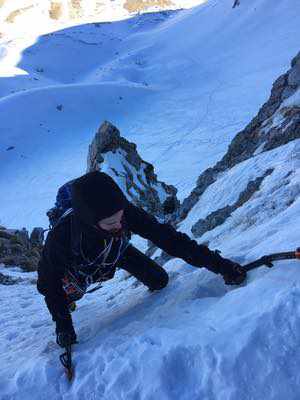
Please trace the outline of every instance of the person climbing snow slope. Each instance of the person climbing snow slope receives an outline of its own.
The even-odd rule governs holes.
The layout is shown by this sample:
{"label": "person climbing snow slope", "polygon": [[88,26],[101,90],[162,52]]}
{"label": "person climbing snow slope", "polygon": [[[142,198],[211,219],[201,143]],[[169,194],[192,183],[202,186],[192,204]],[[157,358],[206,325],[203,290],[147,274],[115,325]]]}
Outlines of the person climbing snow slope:
{"label": "person climbing snow slope", "polygon": [[127,271],[152,291],[163,289],[168,283],[168,273],[154,261],[140,251],[130,243],[131,233],[136,234],[152,242],[171,256],[180,258],[195,267],[204,267],[213,272],[222,275],[226,284],[241,284],[246,278],[246,273],[240,265],[228,259],[222,257],[216,252],[211,250],[206,246],[198,244],[187,235],[178,231],[171,225],[159,223],[157,219],[140,208],[128,201],[122,191],[110,176],[99,171],[95,171],[86,174],[72,181],[72,209],[68,211],[50,231],[47,237],[39,264],[37,289],[45,297],[45,301],[53,320],[56,324],[57,343],[62,347],[75,343],[77,339],[70,311],[75,301],[83,297],[90,285],[97,282],[102,282],[113,278],[117,268],[121,268]]}

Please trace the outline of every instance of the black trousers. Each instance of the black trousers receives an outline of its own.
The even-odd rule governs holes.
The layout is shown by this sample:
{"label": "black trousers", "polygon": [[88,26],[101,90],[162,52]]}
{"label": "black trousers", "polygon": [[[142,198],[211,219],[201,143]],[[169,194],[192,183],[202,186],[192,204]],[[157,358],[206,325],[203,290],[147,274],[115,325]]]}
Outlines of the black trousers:
{"label": "black trousers", "polygon": [[[167,272],[154,261],[130,244],[117,264],[117,267],[127,271],[151,290],[159,290],[165,287],[168,283],[169,278]],[[58,312],[63,313],[59,310],[59,306],[56,293],[51,293],[51,287],[39,277],[37,284],[38,291],[45,296],[45,300],[49,310],[55,320],[55,316]],[[68,303],[79,300],[84,295],[80,292],[74,291],[74,287],[71,287],[72,291],[71,294],[67,293]]]}
{"label": "black trousers", "polygon": [[127,271],[151,290],[158,290],[164,288],[168,283],[169,278],[167,272],[153,260],[145,255],[132,245],[129,245],[121,259],[118,264],[118,267],[123,269]]}

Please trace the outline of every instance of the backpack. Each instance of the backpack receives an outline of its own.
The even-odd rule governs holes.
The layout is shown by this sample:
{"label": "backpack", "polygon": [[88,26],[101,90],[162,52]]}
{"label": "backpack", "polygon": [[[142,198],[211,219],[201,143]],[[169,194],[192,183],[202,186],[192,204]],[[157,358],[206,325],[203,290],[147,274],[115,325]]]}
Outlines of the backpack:
{"label": "backpack", "polygon": [[54,228],[60,221],[63,217],[67,215],[73,211],[72,206],[72,192],[71,188],[74,180],[70,180],[59,188],[57,193],[56,198],[55,206],[48,210],[47,215],[49,219],[49,225],[50,229]]}

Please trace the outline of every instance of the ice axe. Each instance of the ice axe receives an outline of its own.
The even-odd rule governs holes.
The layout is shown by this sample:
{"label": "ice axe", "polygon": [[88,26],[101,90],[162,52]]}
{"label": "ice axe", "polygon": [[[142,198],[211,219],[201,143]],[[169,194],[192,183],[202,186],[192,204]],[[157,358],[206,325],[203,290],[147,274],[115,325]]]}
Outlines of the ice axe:
{"label": "ice axe", "polygon": [[72,357],[71,348],[71,344],[70,344],[65,347],[66,352],[60,355],[60,360],[65,369],[66,375],[70,383],[73,379],[74,375],[74,369],[72,363]]}
{"label": "ice axe", "polygon": [[270,268],[274,266],[273,262],[275,261],[292,259],[296,259],[300,260],[300,247],[295,250],[295,251],[276,253],[271,254],[263,256],[260,258],[252,262],[242,266],[247,271],[249,271],[264,265]]}

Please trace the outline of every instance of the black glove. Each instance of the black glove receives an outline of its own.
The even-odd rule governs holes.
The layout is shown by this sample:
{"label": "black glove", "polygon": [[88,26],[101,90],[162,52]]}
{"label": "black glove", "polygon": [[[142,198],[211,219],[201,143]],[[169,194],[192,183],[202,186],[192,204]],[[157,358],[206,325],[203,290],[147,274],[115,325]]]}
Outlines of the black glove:
{"label": "black glove", "polygon": [[225,272],[221,273],[225,282],[225,284],[232,285],[238,285],[242,283],[246,280],[247,276],[247,272],[238,264],[233,262],[232,261],[230,266],[228,265]]}
{"label": "black glove", "polygon": [[217,273],[221,274],[225,282],[225,284],[232,285],[238,285],[242,283],[246,280],[247,276],[247,272],[245,271],[241,265],[228,259],[222,257],[217,253],[219,252],[215,252],[215,259],[216,273]]}
{"label": "black glove", "polygon": [[77,343],[77,338],[73,325],[72,320],[70,315],[66,315],[68,316],[60,316],[55,319],[56,325],[56,334],[57,336],[56,341],[59,346],[64,347],[65,347],[72,344]]}

